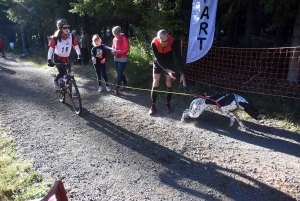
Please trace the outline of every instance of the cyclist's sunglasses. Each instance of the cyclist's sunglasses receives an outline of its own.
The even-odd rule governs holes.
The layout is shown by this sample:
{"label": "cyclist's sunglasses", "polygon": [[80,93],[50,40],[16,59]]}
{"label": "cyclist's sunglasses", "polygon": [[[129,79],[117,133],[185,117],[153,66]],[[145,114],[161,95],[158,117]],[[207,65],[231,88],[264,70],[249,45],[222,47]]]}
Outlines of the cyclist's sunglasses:
{"label": "cyclist's sunglasses", "polygon": [[61,28],[65,30],[68,29],[70,30],[70,26],[66,27],[63,27]]}

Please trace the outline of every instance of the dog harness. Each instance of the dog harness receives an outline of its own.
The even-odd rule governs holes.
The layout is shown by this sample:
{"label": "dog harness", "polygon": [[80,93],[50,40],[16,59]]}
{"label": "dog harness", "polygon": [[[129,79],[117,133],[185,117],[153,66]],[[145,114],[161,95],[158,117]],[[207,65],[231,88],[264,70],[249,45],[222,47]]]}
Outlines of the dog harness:
{"label": "dog harness", "polygon": [[[197,94],[198,99],[199,98],[201,98],[214,102],[219,108],[223,107],[219,104],[219,101],[226,97],[228,94],[224,96],[223,96],[216,100],[212,99],[211,98],[207,96],[203,96],[199,94]],[[236,94],[235,93],[233,94],[235,99],[236,105],[237,106],[236,110],[240,109],[239,108],[238,98]]]}

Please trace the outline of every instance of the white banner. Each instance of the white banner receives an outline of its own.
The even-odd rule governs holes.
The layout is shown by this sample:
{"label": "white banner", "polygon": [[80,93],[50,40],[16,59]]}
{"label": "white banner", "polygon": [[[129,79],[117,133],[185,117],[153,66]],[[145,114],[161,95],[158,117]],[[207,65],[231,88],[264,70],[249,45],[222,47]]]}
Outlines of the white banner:
{"label": "white banner", "polygon": [[214,37],[215,26],[217,6],[218,0],[193,0],[192,9],[191,19],[190,23],[190,27],[187,56],[186,59],[186,64],[197,60],[201,58],[208,52],[212,45]]}

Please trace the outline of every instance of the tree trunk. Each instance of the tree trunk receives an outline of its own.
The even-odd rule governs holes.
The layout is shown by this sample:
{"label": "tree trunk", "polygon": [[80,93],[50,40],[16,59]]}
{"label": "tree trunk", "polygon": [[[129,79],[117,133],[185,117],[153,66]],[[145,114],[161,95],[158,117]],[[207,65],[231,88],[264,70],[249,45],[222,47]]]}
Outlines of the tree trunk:
{"label": "tree trunk", "polygon": [[276,41],[275,43],[276,47],[282,47],[284,44],[283,40],[283,36],[284,32],[287,32],[287,28],[285,28],[279,27],[277,31]]}
{"label": "tree trunk", "polygon": [[125,29],[124,27],[125,34],[127,37],[128,39],[129,37],[129,21],[127,16],[126,15],[125,22]]}
{"label": "tree trunk", "polygon": [[220,41],[221,40],[221,36],[220,23],[218,22],[216,22],[215,35],[216,41]]}
{"label": "tree trunk", "polygon": [[[290,53],[289,67],[288,76],[287,80],[292,84],[298,84],[300,79],[300,56],[299,49],[295,49],[294,51]],[[298,46],[300,46],[300,2],[298,5],[298,10],[295,21],[293,31],[291,46],[293,47]]]}
{"label": "tree trunk", "polygon": [[153,0],[151,1],[152,7],[158,7],[159,5],[159,4],[158,0]]}
{"label": "tree trunk", "polygon": [[227,45],[229,46],[233,46],[231,45],[235,44],[236,40],[237,29],[236,31],[237,26],[236,23],[237,19],[238,18],[234,17],[229,24],[227,28],[227,37],[226,41],[227,39]]}
{"label": "tree trunk", "polygon": [[49,44],[48,39],[48,38],[46,34],[44,34],[44,42],[45,40],[44,47],[47,48],[48,48],[48,42]]}
{"label": "tree trunk", "polygon": [[26,48],[25,39],[23,25],[24,24],[20,23],[20,29],[22,42],[23,50],[23,52],[26,52]]}
{"label": "tree trunk", "polygon": [[252,22],[252,0],[251,0],[247,6],[247,17],[246,21],[245,36],[244,41],[245,47],[251,47],[251,38]]}

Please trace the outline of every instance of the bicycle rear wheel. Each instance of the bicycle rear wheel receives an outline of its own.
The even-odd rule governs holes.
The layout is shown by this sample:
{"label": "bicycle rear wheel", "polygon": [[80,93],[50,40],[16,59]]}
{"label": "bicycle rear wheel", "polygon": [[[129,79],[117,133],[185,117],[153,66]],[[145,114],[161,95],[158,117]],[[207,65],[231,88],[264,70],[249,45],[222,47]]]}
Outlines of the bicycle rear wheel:
{"label": "bicycle rear wheel", "polygon": [[80,115],[82,111],[82,104],[80,94],[76,83],[75,80],[70,80],[69,87],[69,94],[70,100],[72,104],[74,110],[76,114]]}

